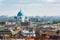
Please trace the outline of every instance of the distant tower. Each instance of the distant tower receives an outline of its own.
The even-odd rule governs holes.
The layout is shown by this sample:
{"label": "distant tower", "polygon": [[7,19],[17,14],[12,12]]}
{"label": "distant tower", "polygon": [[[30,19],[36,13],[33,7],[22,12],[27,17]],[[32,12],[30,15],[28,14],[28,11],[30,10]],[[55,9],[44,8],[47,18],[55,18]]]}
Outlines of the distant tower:
{"label": "distant tower", "polygon": [[23,21],[28,22],[28,18],[29,17],[25,16],[25,20]]}
{"label": "distant tower", "polygon": [[22,18],[23,14],[22,14],[21,10],[20,10],[17,15],[17,20],[18,22],[22,22]]}

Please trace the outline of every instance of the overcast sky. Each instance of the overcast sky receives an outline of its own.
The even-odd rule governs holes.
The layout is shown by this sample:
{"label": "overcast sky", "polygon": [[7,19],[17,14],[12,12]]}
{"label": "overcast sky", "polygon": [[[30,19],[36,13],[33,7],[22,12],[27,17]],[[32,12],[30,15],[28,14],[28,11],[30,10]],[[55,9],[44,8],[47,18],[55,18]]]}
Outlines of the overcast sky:
{"label": "overcast sky", "polygon": [[23,15],[30,16],[60,16],[60,0],[0,0],[0,15],[2,15],[15,16],[20,10],[21,8]]}

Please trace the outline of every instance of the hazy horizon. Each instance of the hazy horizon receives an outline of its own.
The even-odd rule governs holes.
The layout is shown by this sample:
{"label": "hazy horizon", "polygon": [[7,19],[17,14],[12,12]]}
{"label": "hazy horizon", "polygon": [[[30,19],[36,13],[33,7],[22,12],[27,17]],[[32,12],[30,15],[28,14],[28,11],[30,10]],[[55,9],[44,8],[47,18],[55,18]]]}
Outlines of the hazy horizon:
{"label": "hazy horizon", "polygon": [[0,0],[0,16],[3,15],[14,16],[18,15],[17,14],[20,10],[21,8],[23,15],[28,16],[60,16],[60,0]]}

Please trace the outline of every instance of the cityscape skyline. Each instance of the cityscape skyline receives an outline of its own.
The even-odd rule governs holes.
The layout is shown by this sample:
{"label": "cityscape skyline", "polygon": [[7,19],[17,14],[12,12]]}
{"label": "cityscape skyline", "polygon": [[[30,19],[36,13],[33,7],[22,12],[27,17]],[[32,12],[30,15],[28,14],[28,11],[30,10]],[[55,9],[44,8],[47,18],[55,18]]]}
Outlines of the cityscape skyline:
{"label": "cityscape skyline", "polygon": [[26,16],[60,16],[60,0],[0,0],[0,17],[2,15],[15,16],[20,10],[21,9],[23,14]]}

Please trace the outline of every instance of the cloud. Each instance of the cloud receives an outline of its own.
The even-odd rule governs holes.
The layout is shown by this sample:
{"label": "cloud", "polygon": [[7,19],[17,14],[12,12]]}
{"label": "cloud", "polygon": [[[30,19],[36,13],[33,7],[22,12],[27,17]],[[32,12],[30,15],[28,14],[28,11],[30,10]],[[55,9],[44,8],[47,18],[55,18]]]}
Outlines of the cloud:
{"label": "cloud", "polygon": [[[1,4],[0,7],[0,15],[7,15],[12,16],[17,14],[17,13],[20,9],[21,8],[24,15],[26,15],[31,16],[29,15],[36,16],[36,15],[40,16],[49,15],[54,15],[52,16],[56,15],[60,15],[60,4],[56,3],[58,4],[54,4],[52,3],[59,2],[60,2],[60,0],[3,0],[5,1],[1,0],[0,0],[2,3],[2,4],[0,3]],[[2,2],[2,1],[3,1],[4,2]],[[2,6],[1,7],[1,5],[2,5]],[[32,14],[33,14],[34,15],[32,15]]]}
{"label": "cloud", "polygon": [[0,5],[2,5],[2,2],[5,0],[0,0]]}
{"label": "cloud", "polygon": [[2,0],[0,0],[0,1],[4,1]]}
{"label": "cloud", "polygon": [[41,0],[44,2],[56,2],[56,0]]}

